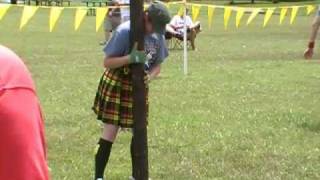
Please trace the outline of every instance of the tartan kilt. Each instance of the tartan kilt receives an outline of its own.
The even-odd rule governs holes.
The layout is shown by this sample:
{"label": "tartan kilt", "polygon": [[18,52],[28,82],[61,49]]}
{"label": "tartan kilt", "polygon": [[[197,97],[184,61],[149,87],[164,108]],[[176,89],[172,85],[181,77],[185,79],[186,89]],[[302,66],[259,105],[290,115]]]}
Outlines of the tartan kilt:
{"label": "tartan kilt", "polygon": [[[123,68],[110,69],[105,71],[102,76],[97,91],[92,109],[97,116],[97,120],[99,120],[105,123],[116,125],[125,128],[133,128],[133,108],[132,85],[132,81],[130,72],[129,67],[121,67]],[[146,84],[146,113],[148,118],[148,87]]]}

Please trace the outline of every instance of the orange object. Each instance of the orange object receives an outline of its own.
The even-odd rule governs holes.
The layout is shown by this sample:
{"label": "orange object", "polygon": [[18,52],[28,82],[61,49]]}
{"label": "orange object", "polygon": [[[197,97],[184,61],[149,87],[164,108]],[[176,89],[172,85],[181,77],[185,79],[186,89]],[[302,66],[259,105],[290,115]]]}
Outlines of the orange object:
{"label": "orange object", "polygon": [[19,57],[10,50],[0,45],[0,143],[0,179],[3,180],[7,179],[40,180],[49,180],[48,169],[46,159],[46,148],[44,136],[44,128],[40,105],[36,94],[34,85],[31,76],[26,67]]}

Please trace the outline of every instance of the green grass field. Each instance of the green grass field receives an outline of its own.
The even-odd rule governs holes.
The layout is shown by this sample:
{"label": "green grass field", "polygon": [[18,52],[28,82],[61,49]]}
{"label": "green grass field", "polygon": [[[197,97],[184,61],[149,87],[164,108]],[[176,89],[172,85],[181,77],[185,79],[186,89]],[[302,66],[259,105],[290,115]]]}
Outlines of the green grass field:
{"label": "green grass field", "polygon": [[[273,16],[267,28],[262,28],[263,15],[259,15],[250,26],[243,25],[249,15],[245,15],[240,28],[236,30],[234,21],[235,13],[231,18],[228,31],[223,29],[223,12],[218,10],[215,15],[213,29],[208,30],[205,8],[199,18],[203,23],[203,31],[197,39],[198,51],[189,51],[189,76],[183,76],[182,50],[170,50],[170,56],[163,65],[161,77],[150,84],[149,155],[150,175],[153,180],[238,179],[320,179],[320,100],[320,60],[305,61],[301,56],[307,43],[312,16],[304,16],[302,10],[293,25],[289,25],[289,16],[283,26],[278,25],[278,15]],[[103,54],[98,43],[103,37],[102,32],[95,33],[94,17],[86,17],[78,32],[73,31],[74,10],[64,10],[53,34],[48,32],[48,10],[40,9],[22,32],[18,31],[21,8],[15,8],[10,10],[0,23],[0,43],[11,48],[23,58],[33,75],[46,117],[46,134],[48,145],[48,156],[52,178],[56,180],[85,180],[92,179],[95,147],[101,132],[100,125],[96,120],[91,108],[100,76],[103,71]],[[121,133],[113,148],[106,174],[110,180],[126,179],[130,174],[131,166],[129,151],[130,133]],[[320,59],[317,53],[314,59]]]}

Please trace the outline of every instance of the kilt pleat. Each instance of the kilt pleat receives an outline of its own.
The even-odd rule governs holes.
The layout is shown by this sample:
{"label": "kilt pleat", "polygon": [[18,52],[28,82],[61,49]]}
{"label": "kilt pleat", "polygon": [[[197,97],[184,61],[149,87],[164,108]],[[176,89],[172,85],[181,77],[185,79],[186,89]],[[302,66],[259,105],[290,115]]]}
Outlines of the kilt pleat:
{"label": "kilt pleat", "polygon": [[[94,101],[92,109],[97,116],[97,120],[99,120],[105,123],[112,124],[122,127],[127,128],[132,128],[133,124],[133,114],[132,110],[133,108],[132,87],[131,72],[124,68],[128,68],[129,67],[121,67],[123,68],[112,69],[106,70],[103,74],[100,80],[99,84]],[[148,99],[145,105],[148,110]],[[148,93],[148,87],[147,90]]]}

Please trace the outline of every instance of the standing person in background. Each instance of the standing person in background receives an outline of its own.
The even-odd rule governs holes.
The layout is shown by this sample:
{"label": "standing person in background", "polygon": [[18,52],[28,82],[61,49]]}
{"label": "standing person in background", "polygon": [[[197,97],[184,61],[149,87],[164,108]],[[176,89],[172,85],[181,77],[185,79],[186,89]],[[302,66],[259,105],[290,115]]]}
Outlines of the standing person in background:
{"label": "standing person in background", "polygon": [[118,8],[112,8],[108,11],[106,16],[105,17],[104,28],[105,36],[105,40],[100,43],[100,45],[105,45],[110,38],[111,36],[112,31],[114,31],[120,24],[129,20],[130,20],[130,10],[129,6],[130,4],[130,0],[114,0],[108,4],[110,5],[108,6],[118,6]]}
{"label": "standing person in background", "polygon": [[124,6],[126,7],[121,7],[120,11],[121,15],[121,21],[122,23],[130,20],[130,0],[118,0],[120,6]]}
{"label": "standing person in background", "polygon": [[311,59],[313,56],[314,52],[314,48],[315,42],[320,25],[320,6],[313,21],[312,25],[311,32],[309,40],[308,46],[304,53],[305,60],[306,59]]}
{"label": "standing person in background", "polygon": [[0,180],[49,180],[46,158],[46,148],[44,136],[44,132],[43,117],[41,113],[41,108],[36,94],[35,87],[29,72],[19,57],[10,50],[0,45],[0,141],[2,144],[0,147]]}

